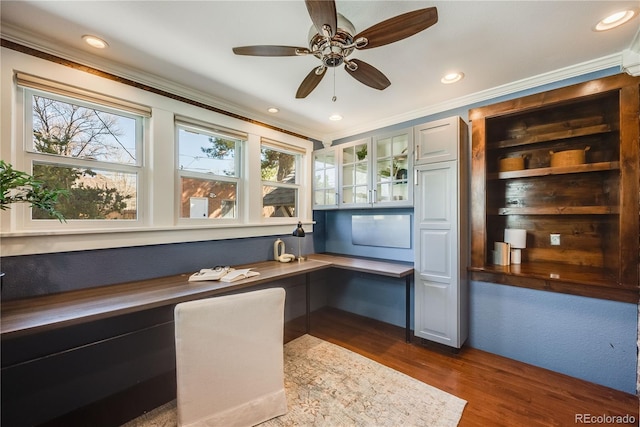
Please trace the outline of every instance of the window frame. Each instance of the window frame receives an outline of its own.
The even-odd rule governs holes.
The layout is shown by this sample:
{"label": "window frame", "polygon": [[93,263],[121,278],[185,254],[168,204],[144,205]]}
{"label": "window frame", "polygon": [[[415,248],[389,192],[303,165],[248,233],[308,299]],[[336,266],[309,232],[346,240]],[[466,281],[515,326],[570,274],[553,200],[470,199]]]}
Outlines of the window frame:
{"label": "window frame", "polygon": [[[78,91],[78,97],[73,97],[75,88],[57,83],[53,86],[43,86],[43,88],[18,84],[17,93],[22,102],[17,104],[18,118],[21,123],[22,139],[22,162],[17,162],[21,169],[33,174],[35,164],[43,165],[78,168],[136,175],[136,219],[68,219],[63,223],[55,219],[33,219],[31,207],[25,204],[13,207],[18,214],[15,222],[19,230],[77,230],[138,228],[147,224],[148,212],[148,196],[144,190],[147,186],[147,175],[145,166],[148,120],[151,114],[144,114],[145,108],[141,106],[139,110],[127,108],[133,103],[125,103],[123,108],[117,108],[119,104],[115,97],[113,102],[108,102],[108,97],[101,95],[92,97],[88,91]],[[135,162],[131,164],[64,156],[36,151],[33,142],[33,115],[34,95],[48,99],[90,109],[95,109],[110,114],[133,119],[135,123],[134,137],[136,154]]]}
{"label": "window frame", "polygon": [[[162,92],[133,81],[123,81],[61,64],[18,53],[4,56],[0,68],[0,92],[5,113],[0,119],[2,158],[19,170],[29,172],[31,161],[25,148],[24,114],[24,87],[48,87],[61,88],[64,93],[79,93],[82,99],[101,100],[95,104],[103,105],[102,99],[107,99],[126,110],[131,107],[145,114],[143,130],[143,161],[142,174],[138,180],[138,221],[79,220],[74,222],[40,221],[27,224],[31,214],[27,203],[13,204],[10,209],[0,211],[0,233],[4,256],[13,256],[152,245],[248,238],[289,234],[299,219],[311,231],[313,222],[306,185],[310,183],[311,157],[314,141],[307,137],[214,107],[219,101],[212,96],[191,92],[180,86],[170,86],[171,93]],[[175,157],[175,118],[179,116],[191,117],[203,122],[219,124],[221,129],[237,129],[247,134],[246,148],[243,154],[244,180],[244,196],[238,199],[239,219],[238,224],[191,221],[183,224],[176,223],[175,194]],[[303,153],[304,160],[299,168],[298,177],[302,186],[298,193],[298,218],[273,218],[264,222],[261,215],[260,138],[279,140]],[[38,86],[20,83],[18,75],[28,73]]]}
{"label": "window frame", "polygon": [[[176,117],[174,126],[175,132],[175,206],[175,222],[179,225],[197,225],[201,226],[231,224],[241,224],[244,216],[244,186],[245,176],[244,169],[246,146],[248,138],[245,133],[223,129],[212,124],[184,117]],[[235,176],[229,176],[205,173],[187,170],[180,168],[180,130],[215,137],[222,137],[236,141],[234,164]],[[214,182],[234,183],[236,185],[235,218],[193,218],[181,216],[182,192],[182,177]]]}
{"label": "window frame", "polygon": [[295,193],[295,200],[294,215],[289,217],[268,217],[264,216],[264,195],[260,199],[260,217],[263,222],[289,222],[293,218],[301,218],[302,202],[301,191],[302,187],[301,182],[302,181],[301,172],[307,162],[307,155],[306,151],[298,147],[265,138],[261,138],[260,145],[260,158],[263,147],[275,151],[295,156],[295,176],[294,183],[283,183],[272,181],[260,180],[261,195],[265,186],[270,186],[278,188],[284,188],[293,189]]}

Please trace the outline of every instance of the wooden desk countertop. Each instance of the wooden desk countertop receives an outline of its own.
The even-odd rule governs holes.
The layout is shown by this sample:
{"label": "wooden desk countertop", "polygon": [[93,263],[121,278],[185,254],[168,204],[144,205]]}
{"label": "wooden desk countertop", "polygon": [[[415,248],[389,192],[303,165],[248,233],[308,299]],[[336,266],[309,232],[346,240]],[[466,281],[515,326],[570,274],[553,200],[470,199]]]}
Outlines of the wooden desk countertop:
{"label": "wooden desk countertop", "polygon": [[315,260],[330,263],[332,267],[339,268],[392,277],[401,278],[410,275],[414,272],[413,264],[405,264],[394,262],[376,260],[323,253],[311,254],[308,256],[309,260]]}
{"label": "wooden desk countertop", "polygon": [[1,316],[0,331],[2,339],[12,338],[116,316],[179,303],[186,301],[213,296],[259,285],[281,279],[333,267],[365,272],[399,278],[407,276],[413,272],[412,266],[390,262],[322,254],[312,254],[307,261],[301,262],[280,263],[275,261],[268,261],[241,266],[236,268],[250,268],[261,275],[229,283],[216,281],[188,282],[189,273],[146,280],[79,290],[49,295],[3,302],[1,306]]}

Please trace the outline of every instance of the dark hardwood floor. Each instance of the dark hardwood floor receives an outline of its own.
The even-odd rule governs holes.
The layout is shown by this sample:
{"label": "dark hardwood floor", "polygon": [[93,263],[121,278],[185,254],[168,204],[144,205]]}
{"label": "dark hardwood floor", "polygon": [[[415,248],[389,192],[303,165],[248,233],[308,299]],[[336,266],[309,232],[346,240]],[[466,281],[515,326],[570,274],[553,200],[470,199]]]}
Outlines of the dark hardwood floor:
{"label": "dark hardwood floor", "polygon": [[634,417],[632,425],[638,425],[639,415],[639,401],[637,396],[629,394],[519,362],[479,350],[464,347],[456,354],[444,348],[428,348],[416,340],[410,344],[404,341],[404,329],[334,309],[323,309],[313,313],[311,323],[311,334],[325,340],[349,349],[468,401],[459,426],[568,426],[584,424],[576,419],[577,414],[588,414],[592,417],[607,415]]}

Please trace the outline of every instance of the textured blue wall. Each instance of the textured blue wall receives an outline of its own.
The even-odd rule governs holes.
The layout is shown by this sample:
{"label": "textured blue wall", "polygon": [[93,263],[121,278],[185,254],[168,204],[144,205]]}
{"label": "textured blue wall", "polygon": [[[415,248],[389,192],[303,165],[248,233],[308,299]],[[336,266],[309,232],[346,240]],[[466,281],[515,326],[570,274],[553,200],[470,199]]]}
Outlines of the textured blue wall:
{"label": "textured blue wall", "polygon": [[[236,265],[264,261],[273,259],[273,243],[278,236],[285,241],[287,252],[297,252],[298,239],[289,235],[283,235],[238,239],[232,239],[133,247],[19,256],[0,258],[0,264],[5,275],[2,280],[2,299],[7,300],[75,290],[79,289],[180,274],[218,265]],[[301,239],[303,253],[314,253],[314,233],[308,233],[308,237]]]}
{"label": "textured blue wall", "polygon": [[618,302],[480,282],[470,282],[470,336],[468,344],[473,347],[603,385],[635,394],[637,351],[636,347],[638,319],[636,304]]}

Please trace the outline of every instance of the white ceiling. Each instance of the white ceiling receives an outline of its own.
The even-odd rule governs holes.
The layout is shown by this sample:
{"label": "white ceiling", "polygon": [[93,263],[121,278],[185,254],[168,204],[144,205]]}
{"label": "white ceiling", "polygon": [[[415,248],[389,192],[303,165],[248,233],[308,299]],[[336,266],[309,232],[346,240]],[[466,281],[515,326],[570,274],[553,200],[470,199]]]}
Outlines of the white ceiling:
{"label": "white ceiling", "polygon": [[[231,111],[318,139],[333,139],[416,118],[468,99],[478,99],[481,93],[498,93],[500,88],[514,87],[513,82],[542,81],[541,76],[571,74],[565,70],[593,70],[620,64],[620,54],[638,39],[640,18],[603,34],[591,30],[604,15],[624,8],[640,6],[640,1],[368,1],[337,0],[337,10],[353,23],[357,32],[398,14],[426,7],[438,7],[439,23],[416,35],[384,47],[354,52],[350,57],[365,61],[382,71],[392,83],[384,92],[372,89],[356,81],[342,67],[328,70],[320,85],[305,99],[295,99],[295,93],[302,80],[320,61],[314,57],[255,57],[234,55],[231,47],[266,44],[308,47],[307,35],[312,24],[303,0],[273,1],[4,1],[0,3],[2,37],[122,75],[187,93],[193,93]],[[108,41],[109,49],[96,51],[84,45],[80,37],[92,33]],[[440,83],[441,76],[453,70],[464,71],[466,78],[453,86]],[[337,123],[327,120],[334,112],[345,118]],[[265,111],[270,105],[281,109],[277,115],[270,115]],[[336,102],[331,102],[334,91],[334,69]]]}

